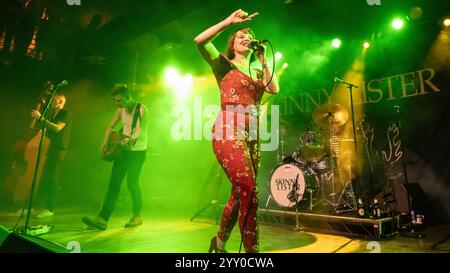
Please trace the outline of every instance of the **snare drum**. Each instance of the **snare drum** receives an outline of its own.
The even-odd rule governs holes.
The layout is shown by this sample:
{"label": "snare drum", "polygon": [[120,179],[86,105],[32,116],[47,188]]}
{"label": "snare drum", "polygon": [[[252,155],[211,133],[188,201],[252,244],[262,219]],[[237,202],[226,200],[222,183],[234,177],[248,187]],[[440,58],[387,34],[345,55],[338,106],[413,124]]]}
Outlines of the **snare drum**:
{"label": "snare drum", "polygon": [[322,172],[325,171],[331,171],[333,166],[334,167],[336,168],[336,167],[334,159],[329,157],[324,157],[323,159],[319,161],[311,162],[310,165],[314,170]]}
{"label": "snare drum", "polygon": [[327,165],[325,160],[322,160],[318,162],[317,163],[315,166],[318,170],[325,170],[327,169]]}

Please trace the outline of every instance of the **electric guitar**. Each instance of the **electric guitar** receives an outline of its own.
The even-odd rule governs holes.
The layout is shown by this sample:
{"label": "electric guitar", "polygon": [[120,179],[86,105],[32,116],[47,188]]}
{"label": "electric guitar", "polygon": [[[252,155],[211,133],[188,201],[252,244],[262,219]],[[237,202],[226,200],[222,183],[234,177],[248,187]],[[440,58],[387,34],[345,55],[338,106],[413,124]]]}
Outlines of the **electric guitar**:
{"label": "electric guitar", "polygon": [[133,139],[129,136],[124,135],[119,132],[113,131],[112,131],[109,136],[107,143],[106,148],[101,151],[101,158],[106,161],[111,162],[113,161],[122,154],[124,150],[127,146],[129,147],[134,145],[137,139]]}

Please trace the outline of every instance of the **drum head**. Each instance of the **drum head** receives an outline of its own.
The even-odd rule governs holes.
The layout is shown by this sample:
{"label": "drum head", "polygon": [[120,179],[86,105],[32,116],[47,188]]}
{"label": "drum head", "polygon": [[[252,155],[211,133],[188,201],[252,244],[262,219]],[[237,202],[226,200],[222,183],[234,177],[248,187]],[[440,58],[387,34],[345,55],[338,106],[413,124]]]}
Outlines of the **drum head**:
{"label": "drum head", "polygon": [[278,205],[285,207],[293,207],[302,199],[305,192],[305,181],[303,172],[297,165],[291,164],[282,164],[276,168],[272,174],[270,182],[270,188],[273,199],[277,202]]}

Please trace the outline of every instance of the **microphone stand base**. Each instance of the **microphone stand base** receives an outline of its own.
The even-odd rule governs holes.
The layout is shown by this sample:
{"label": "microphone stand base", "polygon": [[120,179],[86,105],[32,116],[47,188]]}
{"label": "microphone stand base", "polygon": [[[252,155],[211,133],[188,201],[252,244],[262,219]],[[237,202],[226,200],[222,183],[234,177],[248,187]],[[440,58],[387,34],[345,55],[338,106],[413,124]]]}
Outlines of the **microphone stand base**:
{"label": "microphone stand base", "polygon": [[307,229],[303,226],[297,226],[293,228],[293,231],[302,232],[300,231],[304,231]]}
{"label": "microphone stand base", "polygon": [[27,228],[23,227],[18,229],[17,230],[18,233],[23,235],[34,236],[45,234],[50,232],[50,230],[54,227],[47,225],[39,225],[35,226],[32,226]]}

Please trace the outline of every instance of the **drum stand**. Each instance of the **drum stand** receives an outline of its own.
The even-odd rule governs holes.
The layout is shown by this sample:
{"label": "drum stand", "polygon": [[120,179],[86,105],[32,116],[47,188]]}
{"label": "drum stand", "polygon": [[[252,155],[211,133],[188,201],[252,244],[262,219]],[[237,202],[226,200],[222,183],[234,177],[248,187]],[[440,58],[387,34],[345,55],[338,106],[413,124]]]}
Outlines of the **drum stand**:
{"label": "drum stand", "polygon": [[[321,199],[318,203],[322,202],[325,206],[327,202],[328,203],[335,208],[336,208],[337,204],[336,201],[335,182],[334,171],[334,167],[332,163],[331,166],[331,175],[332,193],[328,195],[332,197],[332,201],[328,200],[328,197],[325,197],[324,190],[324,174],[322,173],[320,174],[320,178],[321,186],[320,184],[321,190]],[[330,137],[329,142],[329,147],[330,157],[332,157],[333,153],[331,142],[332,140],[332,124],[333,114],[330,112],[328,112],[329,128],[329,133]],[[312,209],[312,202],[311,204],[311,211]],[[311,199],[312,197],[312,191],[311,193]]]}
{"label": "drum stand", "polygon": [[[313,207],[314,207],[324,201],[331,202],[324,198],[323,197],[323,174],[321,174],[320,181],[318,180],[314,182],[321,183],[321,185],[320,185],[322,189],[321,192],[321,198],[317,203],[313,204],[313,194],[314,190],[310,188],[306,187],[308,188],[306,189],[309,193],[310,196],[309,197],[310,202],[309,203],[309,210],[312,211]],[[313,178],[316,177],[318,177],[317,173],[315,172],[313,168],[310,168],[311,174]]]}
{"label": "drum stand", "polygon": [[[355,200],[352,182],[352,175],[350,161],[350,155],[351,154],[347,153],[348,174],[349,176],[347,182],[346,182],[336,205],[335,210],[336,213],[340,213],[344,212],[353,211],[356,209]],[[346,209],[339,210],[337,206],[341,203],[341,202]],[[348,201],[350,195],[352,201]],[[345,194],[346,196],[347,194],[346,199],[343,199]]]}
{"label": "drum stand", "polygon": [[[328,198],[329,197],[325,197],[324,188],[325,188],[324,184],[325,177],[324,179],[325,174],[320,174],[320,178],[321,196],[321,200],[317,203],[323,203],[321,204],[326,205],[327,203],[334,207],[336,207],[335,196],[336,196],[334,184],[334,174],[330,175],[332,176],[332,193],[327,196],[329,196],[333,197],[332,198],[331,202]],[[313,206],[311,202],[311,211]],[[312,197],[312,191],[311,193],[311,199]]]}

